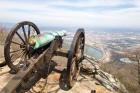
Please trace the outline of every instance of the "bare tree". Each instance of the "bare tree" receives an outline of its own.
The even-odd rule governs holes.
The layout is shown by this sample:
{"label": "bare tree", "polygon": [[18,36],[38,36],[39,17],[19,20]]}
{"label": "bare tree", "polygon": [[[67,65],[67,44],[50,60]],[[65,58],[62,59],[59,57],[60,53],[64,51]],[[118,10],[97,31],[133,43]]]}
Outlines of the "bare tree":
{"label": "bare tree", "polygon": [[140,48],[139,48],[130,53],[127,53],[126,55],[129,59],[138,63],[138,82],[140,86]]}
{"label": "bare tree", "polygon": [[6,38],[8,34],[7,29],[5,27],[1,27],[0,25],[0,44],[4,44]]}

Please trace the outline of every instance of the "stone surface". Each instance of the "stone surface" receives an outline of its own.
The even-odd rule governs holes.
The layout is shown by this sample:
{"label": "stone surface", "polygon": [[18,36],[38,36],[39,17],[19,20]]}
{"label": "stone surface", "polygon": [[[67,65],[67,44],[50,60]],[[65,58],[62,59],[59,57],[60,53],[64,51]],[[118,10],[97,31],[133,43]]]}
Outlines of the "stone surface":
{"label": "stone surface", "polygon": [[[28,92],[27,93],[62,93],[94,93],[95,90],[96,92],[97,93],[118,93],[117,89],[123,88],[122,89],[126,90],[125,89],[124,87],[122,88],[123,85],[120,85],[122,84],[117,82],[120,82],[111,75],[101,70],[100,69],[97,62],[95,62],[92,60],[84,59],[81,65],[82,67],[81,72],[76,83],[72,89],[66,91],[66,89],[64,89],[63,82],[60,82],[60,78],[62,74],[54,71],[47,77],[49,78],[44,79],[40,79],[32,89]],[[5,86],[12,77],[12,75],[7,72],[9,72],[9,68],[7,66],[5,67],[0,68],[0,90]],[[54,57],[52,61],[57,63],[55,68],[61,71],[63,71],[65,68],[66,70],[67,60],[65,57],[56,56],[58,57]],[[127,93],[127,90],[126,92],[124,93]],[[84,73],[83,71],[84,69]]]}
{"label": "stone surface", "polygon": [[[80,76],[79,75],[78,80],[72,89],[71,89],[67,91],[64,90],[60,88],[59,83],[60,83],[59,80],[60,74],[56,73],[54,73],[48,77],[48,82],[45,86],[45,87],[43,91],[40,92],[43,93],[92,93],[91,91],[97,90],[96,91],[96,93],[114,93],[108,90],[104,87],[101,85],[96,85],[95,82],[98,82],[96,80],[90,77],[86,76],[82,77],[84,76]],[[36,92],[39,92],[42,87],[43,89],[44,85],[44,82],[46,82],[45,78],[44,80],[40,80],[40,82],[35,85],[37,86],[35,86],[31,89],[32,93],[35,89]],[[38,86],[41,86],[39,89]]]}
{"label": "stone surface", "polygon": [[128,92],[124,86],[124,85],[119,82],[119,80],[112,75],[103,71],[100,69],[99,68],[98,63],[96,63],[91,59],[86,58],[86,60],[81,63],[83,63],[82,66],[83,64],[82,68],[84,72],[89,73],[89,74],[94,76],[95,79],[101,83],[101,85],[102,85],[108,89],[109,90],[115,92],[119,92],[128,93]]}

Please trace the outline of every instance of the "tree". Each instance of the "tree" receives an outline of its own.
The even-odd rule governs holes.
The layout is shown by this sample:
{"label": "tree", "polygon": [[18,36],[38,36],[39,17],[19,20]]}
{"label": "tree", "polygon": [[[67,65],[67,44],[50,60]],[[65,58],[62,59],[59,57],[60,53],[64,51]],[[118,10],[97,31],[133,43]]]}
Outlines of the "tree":
{"label": "tree", "polygon": [[140,86],[140,48],[137,49],[135,49],[135,50],[131,52],[126,54],[129,59],[138,63],[138,82]]}

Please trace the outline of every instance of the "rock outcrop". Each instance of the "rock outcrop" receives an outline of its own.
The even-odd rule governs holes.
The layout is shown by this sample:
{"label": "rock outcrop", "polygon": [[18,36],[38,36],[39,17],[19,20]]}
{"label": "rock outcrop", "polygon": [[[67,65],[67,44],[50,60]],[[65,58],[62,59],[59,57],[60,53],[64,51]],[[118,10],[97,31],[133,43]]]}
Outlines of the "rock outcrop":
{"label": "rock outcrop", "polygon": [[128,92],[123,84],[120,83],[119,80],[112,75],[106,72],[105,72],[99,68],[99,64],[98,66],[99,63],[95,62],[93,59],[86,56],[85,58],[86,58],[82,63],[82,72],[83,72],[91,76],[97,80],[98,82],[109,90],[113,92],[114,93],[115,92],[128,93]]}
{"label": "rock outcrop", "polygon": [[[60,78],[62,73],[53,72],[47,77],[49,78],[39,80],[36,84],[36,85],[32,87],[28,93],[121,93],[128,93],[128,92],[122,84],[114,77],[110,74],[105,72],[100,69],[99,64],[97,61],[93,61],[95,60],[88,57],[84,57],[86,58],[81,62],[80,67],[81,65],[81,71],[76,83],[72,89],[66,91],[60,86],[62,86],[62,82],[60,82]],[[2,89],[3,86],[6,85],[7,79],[10,80],[10,76],[12,76],[8,74],[9,69],[7,66],[5,67],[0,68],[0,77],[1,85],[0,89]],[[65,68],[65,62],[61,62],[67,59],[65,58],[55,57],[53,61],[58,61],[58,65]]]}
{"label": "rock outcrop", "polygon": [[[60,79],[61,75],[58,73],[54,72],[48,76],[46,85],[44,85],[46,81],[45,79],[42,79],[30,90],[34,93],[34,91],[39,92],[41,90],[42,92],[40,93],[128,93],[128,92],[122,84],[114,77],[110,74],[103,71],[99,68],[98,63],[94,62],[95,61],[87,57],[81,64],[81,71],[76,83],[72,89],[65,91],[67,90],[62,89]],[[43,90],[41,89],[42,87],[43,89]]]}

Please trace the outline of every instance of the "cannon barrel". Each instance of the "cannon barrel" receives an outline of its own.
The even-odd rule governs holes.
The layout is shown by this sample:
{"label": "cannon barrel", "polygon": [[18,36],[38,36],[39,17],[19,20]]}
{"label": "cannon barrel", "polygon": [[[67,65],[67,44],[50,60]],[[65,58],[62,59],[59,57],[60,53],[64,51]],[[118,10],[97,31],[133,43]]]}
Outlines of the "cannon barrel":
{"label": "cannon barrel", "polygon": [[30,37],[28,41],[30,46],[32,46],[33,49],[37,49],[43,46],[44,46],[54,40],[56,36],[58,36],[62,37],[66,35],[66,32],[64,31],[60,31],[58,32],[51,32],[43,34],[33,35]]}

